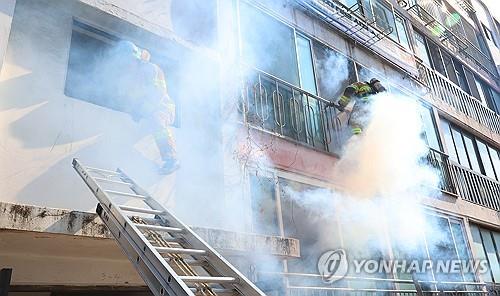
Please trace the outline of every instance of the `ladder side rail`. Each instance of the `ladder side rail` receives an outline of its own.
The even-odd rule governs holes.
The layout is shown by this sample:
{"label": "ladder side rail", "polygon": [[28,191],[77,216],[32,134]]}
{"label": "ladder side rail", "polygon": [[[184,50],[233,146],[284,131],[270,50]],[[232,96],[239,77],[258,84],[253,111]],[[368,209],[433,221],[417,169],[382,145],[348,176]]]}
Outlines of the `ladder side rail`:
{"label": "ladder side rail", "polygon": [[[150,272],[158,276],[165,283],[169,283],[163,288],[168,289],[173,289],[174,294],[167,294],[174,296],[188,295],[192,296],[194,295],[189,288],[176,274],[173,270],[145,237],[142,233],[127,216],[123,214],[117,205],[113,203],[106,193],[93,178],[88,171],[77,159],[73,159],[73,166],[78,173],[98,200],[102,208],[107,215],[102,220],[110,230],[116,228],[120,229],[119,232],[111,232],[117,241],[122,236],[126,237],[128,243],[137,253],[146,264],[150,268]],[[136,262],[136,258],[132,258],[131,262]],[[166,294],[154,294],[157,296],[163,296]],[[149,196],[146,192],[145,196]]]}
{"label": "ladder side rail", "polygon": [[166,220],[164,222],[171,226],[184,229],[183,237],[190,246],[196,249],[202,249],[207,251],[208,258],[208,262],[217,272],[225,275],[226,276],[237,278],[238,282],[234,284],[239,292],[246,296],[265,296],[265,294],[251,282],[216,251],[209,245],[188,226],[183,223],[153,198],[140,186],[125,173],[121,169],[116,170],[124,177],[123,181],[133,184],[131,188],[136,194],[148,196],[144,201],[147,204],[153,209],[160,210],[164,213],[158,217]]}
{"label": "ladder side rail", "polygon": [[190,288],[183,282],[178,280],[171,280],[174,278],[171,272],[166,278],[162,276],[162,274],[154,265],[151,261],[144,257],[143,251],[136,243],[130,243],[134,240],[127,231],[123,231],[121,224],[112,213],[99,202],[97,212],[106,226],[110,231],[120,245],[122,250],[136,269],[151,291],[156,296],[164,296],[168,295],[175,296],[192,296],[194,295]]}

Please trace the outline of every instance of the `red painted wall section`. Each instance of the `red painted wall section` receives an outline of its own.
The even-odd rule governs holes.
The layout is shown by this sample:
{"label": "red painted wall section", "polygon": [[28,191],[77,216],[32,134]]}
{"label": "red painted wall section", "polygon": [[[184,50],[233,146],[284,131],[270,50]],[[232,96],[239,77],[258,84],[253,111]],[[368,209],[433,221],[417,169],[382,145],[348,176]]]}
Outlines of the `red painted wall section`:
{"label": "red painted wall section", "polygon": [[253,129],[246,130],[246,127],[242,127],[241,137],[239,139],[239,153],[241,161],[246,159],[250,162],[255,163],[260,166],[264,166],[273,167],[297,173],[329,182],[333,182],[332,175],[333,168],[336,164],[338,160],[337,156],[328,153],[319,151],[283,138],[261,131]]}

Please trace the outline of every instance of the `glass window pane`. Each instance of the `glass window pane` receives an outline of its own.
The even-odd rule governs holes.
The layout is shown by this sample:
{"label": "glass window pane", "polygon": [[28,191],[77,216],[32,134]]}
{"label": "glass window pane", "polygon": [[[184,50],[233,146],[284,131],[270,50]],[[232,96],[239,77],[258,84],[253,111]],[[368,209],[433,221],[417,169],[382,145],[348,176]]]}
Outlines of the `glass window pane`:
{"label": "glass window pane", "polygon": [[432,111],[428,108],[424,106],[421,106],[421,112],[420,112],[422,120],[424,132],[425,134],[425,139],[428,146],[436,150],[441,151],[441,147],[440,146],[438,137],[434,122],[432,115]]}
{"label": "glass window pane", "polygon": [[379,0],[374,3],[373,4],[373,9],[377,26],[378,26],[384,30],[392,30],[389,36],[392,39],[397,41],[397,32],[396,32],[394,16],[391,9],[385,5]]}
{"label": "glass window pane", "polygon": [[498,283],[500,282],[500,269],[499,260],[496,253],[495,247],[493,241],[492,234],[489,230],[481,229],[481,234],[483,242],[483,244],[490,267],[493,277],[494,281]]}
{"label": "glass window pane", "polygon": [[442,59],[441,52],[438,46],[433,43],[429,42],[428,45],[431,58],[434,69],[444,76],[447,77],[447,75],[445,67]]}
{"label": "glass window pane", "polygon": [[302,36],[297,34],[297,48],[299,60],[300,77],[301,81],[301,87],[305,90],[313,94],[317,95],[316,89],[316,85],[313,66],[312,54],[311,50],[310,41]]}
{"label": "glass window pane", "polygon": [[445,65],[448,76],[449,79],[457,85],[459,85],[458,77],[457,76],[452,60],[451,56],[444,51],[442,51],[442,56],[444,64]]}
{"label": "glass window pane", "polygon": [[361,0],[363,12],[364,16],[368,19],[373,19],[373,14],[371,6],[370,0]]}
{"label": "glass window pane", "polygon": [[498,114],[500,114],[500,93],[499,93],[492,89],[492,99],[494,106],[494,111]]}
{"label": "glass window pane", "polygon": [[494,240],[496,248],[497,257],[500,259],[500,233],[498,232],[493,232]]}
{"label": "glass window pane", "polygon": [[[354,69],[354,63],[346,57],[341,54],[317,41],[313,41],[313,47],[315,58],[315,68],[317,72],[317,78],[319,94],[324,98],[330,100],[337,100],[341,95],[345,87],[356,81],[356,73]],[[331,70],[335,68],[335,72]]]}
{"label": "glass window pane", "polygon": [[458,157],[456,152],[455,147],[451,133],[449,123],[445,120],[441,119],[441,125],[446,147],[450,158],[451,159],[457,162],[458,162]]}
{"label": "glass window pane", "polygon": [[475,81],[476,87],[478,91],[479,96],[478,99],[480,99],[483,104],[486,104],[487,102],[485,91],[481,82],[476,78]]}
{"label": "glass window pane", "polygon": [[430,58],[428,52],[426,44],[426,42],[423,35],[415,31],[414,34],[415,39],[416,43],[415,52],[418,57],[428,66],[431,66]]}
{"label": "glass window pane", "polygon": [[250,179],[250,190],[252,206],[252,215],[253,231],[257,233],[271,235],[278,235],[280,234],[279,230],[276,207],[275,183],[273,178],[265,178],[252,175]]}
{"label": "glass window pane", "polygon": [[[439,260],[457,260],[458,258],[456,247],[453,242],[452,232],[447,218],[431,215],[427,215],[427,220],[432,222],[434,226],[435,224],[437,228],[426,230],[426,236],[430,258],[436,262]],[[435,279],[441,281],[460,281],[462,277],[461,275],[454,273],[435,272]]]}
{"label": "glass window pane", "polygon": [[493,167],[494,168],[498,181],[500,178],[500,160],[499,156],[498,151],[489,146],[488,147],[489,151],[491,159],[492,159]]}
{"label": "glass window pane", "polygon": [[299,80],[294,31],[289,27],[249,4],[241,1],[240,4],[241,49],[242,55],[245,62],[259,69],[269,73],[297,86],[299,85]]}
{"label": "glass window pane", "polygon": [[[305,194],[312,191],[317,192],[324,190],[324,194],[331,194],[328,190],[297,182],[286,179],[279,178],[280,193],[284,232],[285,236],[299,239],[301,246],[301,257],[293,260],[288,260],[288,268],[290,272],[298,272],[317,273],[316,259],[320,257],[323,250],[336,249],[341,247],[339,227],[331,218],[324,215],[319,215],[311,207],[305,206],[297,201]],[[325,224],[331,225],[331,231],[328,236],[322,235],[322,230],[315,226]]]}
{"label": "glass window pane", "polygon": [[476,151],[474,143],[474,140],[470,137],[464,134],[464,140],[467,151],[469,158],[470,163],[473,170],[479,173],[481,173],[481,169],[479,163],[478,157]]}
{"label": "glass window pane", "polygon": [[470,94],[476,98],[476,99],[480,99],[479,91],[478,90],[476,85],[475,80],[473,73],[465,68],[463,68],[464,70],[465,76],[468,82],[468,86],[470,91]]}
{"label": "glass window pane", "polygon": [[463,67],[457,60],[453,59],[453,62],[460,88],[466,92],[470,94],[470,89],[469,89],[463,68]]}
{"label": "glass window pane", "polygon": [[468,168],[471,168],[468,160],[467,153],[462,137],[461,132],[453,128],[452,129],[452,134],[455,145],[456,150],[458,155],[459,163],[464,166]]}
{"label": "glass window pane", "polygon": [[[460,260],[464,260],[467,261],[471,260],[468,248],[467,240],[466,240],[462,225],[461,223],[450,221],[451,226],[454,237],[457,250],[459,254]],[[475,276],[473,272],[468,273],[464,274],[464,279],[467,281],[473,281],[475,280]]]}
{"label": "glass window pane", "polygon": [[410,49],[410,47],[408,39],[407,32],[404,19],[399,16],[396,16],[396,27],[399,39],[399,43],[404,47],[408,49]]}
{"label": "glass window pane", "polygon": [[[480,231],[478,226],[471,224],[470,227],[471,232],[472,236],[472,248],[476,257],[474,258],[477,260],[486,260],[487,258],[484,249],[481,237]],[[480,275],[483,281],[488,282],[492,282],[492,277],[490,272],[486,272],[481,274]],[[489,265],[488,268],[489,270]]]}
{"label": "glass window pane", "polygon": [[480,141],[477,141],[477,145],[478,149],[481,159],[485,173],[485,175],[491,178],[495,179],[495,175],[491,160],[489,155],[487,145]]}

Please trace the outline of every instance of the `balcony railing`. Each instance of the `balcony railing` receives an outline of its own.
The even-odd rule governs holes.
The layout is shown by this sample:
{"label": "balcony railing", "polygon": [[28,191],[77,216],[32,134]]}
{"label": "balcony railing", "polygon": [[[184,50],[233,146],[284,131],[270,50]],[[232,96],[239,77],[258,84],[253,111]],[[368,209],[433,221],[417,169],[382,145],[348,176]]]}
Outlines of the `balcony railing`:
{"label": "balcony railing", "polygon": [[254,127],[262,129],[307,145],[316,149],[334,153],[338,152],[341,142],[341,123],[335,108],[324,108],[328,101],[280,79],[264,72],[255,70],[251,75],[247,76],[242,89],[240,110],[243,114],[246,123]]}
{"label": "balcony railing", "polygon": [[451,13],[445,10],[441,9],[440,5],[434,1],[430,0],[410,0],[398,1],[410,12],[423,22],[422,23],[449,49],[471,61],[491,74],[496,77],[497,75],[496,68],[490,57],[479,49],[470,40],[471,36],[467,36],[463,29],[462,19],[458,13]]}
{"label": "balcony railing", "polygon": [[355,295],[366,296],[370,295],[419,296],[449,296],[462,295],[466,296],[479,295],[498,295],[498,290],[491,288],[487,291],[487,284],[479,282],[451,281],[420,280],[416,277],[413,279],[398,279],[387,277],[369,277],[347,276],[340,278],[338,282],[334,282],[330,284],[325,284],[322,280],[322,276],[318,274],[304,273],[261,272],[261,274],[267,275],[271,274],[280,282],[280,277],[284,279],[288,282],[288,286],[282,287],[276,285],[275,290],[269,289],[269,294],[279,292],[275,295],[285,295],[284,289],[288,290],[286,295],[295,296],[322,296],[345,295]]}
{"label": "balcony railing", "polygon": [[500,211],[500,183],[488,177],[456,164],[450,162],[448,155],[431,148],[427,157],[427,161],[432,167],[436,169],[440,177],[440,182],[439,186],[442,191],[460,196],[464,200],[498,211]]}
{"label": "balcony railing", "polygon": [[347,6],[339,0],[308,0],[304,1],[298,1],[305,9],[315,14],[329,24],[345,32],[349,38],[366,46],[370,47],[391,34],[394,29],[390,27],[384,28],[377,25],[376,19],[373,15],[371,7],[366,2],[358,1],[351,6]]}
{"label": "balcony railing", "polygon": [[442,75],[433,70],[422,63],[419,63],[418,67],[419,73],[419,80],[425,85],[430,88],[431,94],[434,99],[443,101],[473,119],[489,128],[492,132],[500,134],[500,116],[485,106],[478,100],[469,95]]}
{"label": "balcony railing", "polygon": [[459,165],[451,164],[451,170],[454,177],[458,193],[461,198],[475,204],[477,204],[500,212],[500,183],[490,178],[475,172]]}
{"label": "balcony railing", "polygon": [[453,194],[457,194],[456,188],[451,171],[451,166],[448,155],[434,149],[430,148],[427,157],[427,161],[430,166],[436,169],[439,175],[440,179],[439,188],[445,192]]}

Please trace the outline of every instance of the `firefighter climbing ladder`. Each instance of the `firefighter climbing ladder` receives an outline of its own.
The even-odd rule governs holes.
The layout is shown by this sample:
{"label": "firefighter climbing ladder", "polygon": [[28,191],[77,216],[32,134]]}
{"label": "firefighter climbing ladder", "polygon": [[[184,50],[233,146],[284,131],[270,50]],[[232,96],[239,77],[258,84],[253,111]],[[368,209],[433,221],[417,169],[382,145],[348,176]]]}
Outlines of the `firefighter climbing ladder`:
{"label": "firefighter climbing ladder", "polygon": [[[73,166],[98,200],[97,212],[152,292],[155,296],[214,295],[266,296],[262,292],[187,226],[169,212],[131,179],[122,170],[112,171],[84,166],[79,160],[73,158]],[[138,202],[142,202],[147,207],[137,207],[116,203],[119,199]]]}

